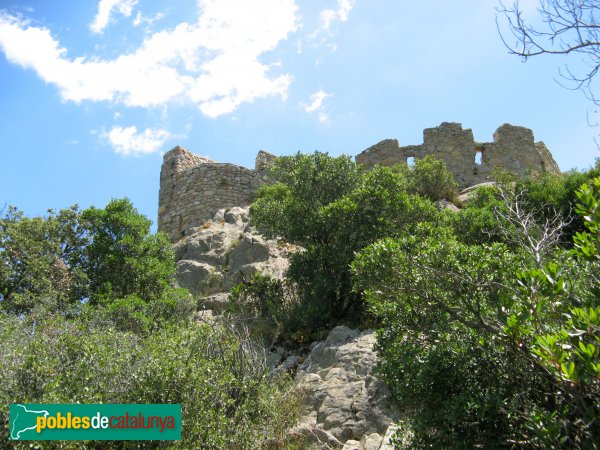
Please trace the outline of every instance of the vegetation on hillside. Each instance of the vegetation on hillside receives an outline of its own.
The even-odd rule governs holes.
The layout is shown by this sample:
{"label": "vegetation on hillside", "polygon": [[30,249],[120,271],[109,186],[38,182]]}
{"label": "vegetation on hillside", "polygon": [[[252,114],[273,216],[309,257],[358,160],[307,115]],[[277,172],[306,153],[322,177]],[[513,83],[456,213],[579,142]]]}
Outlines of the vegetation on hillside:
{"label": "vegetation on hillside", "polygon": [[[599,448],[600,432],[600,180],[597,167],[585,173],[571,172],[561,175],[534,175],[522,181],[507,174],[498,174],[498,185],[481,189],[461,211],[436,211],[432,200],[451,197],[452,181],[443,190],[434,185],[439,180],[450,179],[442,163],[429,159],[417,160],[415,167],[376,168],[368,173],[352,165],[346,157],[334,158],[317,153],[280,158],[270,172],[276,184],[262,189],[250,212],[252,221],[262,233],[301,245],[305,250],[293,256],[286,283],[296,285],[296,302],[286,302],[286,291],[279,287],[268,292],[260,286],[272,286],[265,278],[240,288],[235,294],[267,301],[270,315],[277,310],[286,327],[304,326],[306,335],[323,325],[366,320],[378,327],[379,375],[386,381],[399,408],[408,412],[400,432],[411,429],[410,448]],[[290,303],[303,317],[302,324],[285,320]]]}
{"label": "vegetation on hillside", "polygon": [[[263,356],[243,332],[224,323],[201,323],[196,320],[195,307],[189,292],[173,286],[175,263],[170,244],[164,234],[150,234],[150,221],[139,214],[127,199],[111,201],[104,209],[91,208],[81,211],[75,207],[42,217],[28,218],[11,206],[0,218],[0,424],[3,436],[8,436],[8,405],[14,403],[180,403],[182,407],[182,442],[87,442],[85,448],[124,448],[189,447],[250,449],[277,445],[294,419],[296,400],[282,380],[267,376]],[[80,448],[81,442],[45,442],[42,448]],[[29,448],[29,443],[15,443],[16,447]]]}
{"label": "vegetation on hillside", "polygon": [[348,156],[334,157],[318,152],[308,155],[298,154],[277,159],[270,172],[270,176],[276,183],[261,188],[251,209],[251,221],[261,233],[270,238],[279,238],[302,247],[302,251],[293,254],[287,276],[290,283],[296,286],[299,300],[294,303],[297,312],[291,315],[295,320],[287,324],[293,329],[326,327],[341,321],[360,322],[364,317],[364,305],[361,293],[353,288],[350,264],[359,250],[380,238],[410,232],[415,224],[434,220],[439,214],[429,199],[417,194],[421,189],[429,195],[443,196],[454,187],[451,181],[434,189],[428,189],[423,181],[427,178],[421,169],[431,167],[437,173],[441,170],[443,179],[448,179],[444,164],[428,158],[416,162],[415,169],[408,171],[406,167],[378,167],[370,171],[352,162]]}
{"label": "vegetation on hillside", "polygon": [[[261,188],[251,210],[251,221],[264,235],[297,245],[285,280],[274,280],[260,274],[232,290],[229,310],[252,320],[247,323],[284,332],[286,339],[312,340],[328,327],[342,323],[378,328],[379,376],[389,385],[393,402],[405,413],[397,439],[412,448],[537,448],[598,449],[600,438],[600,168],[557,175],[533,175],[521,181],[508,174],[497,174],[497,185],[480,189],[459,211],[440,209],[435,200],[455,198],[455,184],[443,163],[430,157],[415,161],[415,166],[377,167],[369,172],[344,156],[336,158],[318,153],[278,158],[270,169],[272,184]],[[31,219],[11,207],[0,217],[0,398],[3,404],[57,402],[182,403],[184,418],[182,447],[220,448],[287,448],[286,430],[293,422],[298,403],[283,381],[268,377],[262,357],[245,334],[224,322],[198,323],[190,294],[174,286],[174,257],[165,236],[149,233],[149,224],[127,200],[114,200],[103,209],[70,209]],[[128,447],[129,443],[89,443],[97,448]],[[0,411],[0,427],[8,428],[6,407]],[[148,441],[142,445],[153,448],[162,444]],[[70,448],[68,443],[53,443],[56,448]]]}

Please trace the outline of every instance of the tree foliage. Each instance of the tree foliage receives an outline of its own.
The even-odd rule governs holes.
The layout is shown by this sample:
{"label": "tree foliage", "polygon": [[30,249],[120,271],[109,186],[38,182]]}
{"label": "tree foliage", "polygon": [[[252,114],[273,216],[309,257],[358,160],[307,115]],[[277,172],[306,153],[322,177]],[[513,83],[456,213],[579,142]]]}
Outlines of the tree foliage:
{"label": "tree foliage", "polygon": [[136,296],[145,302],[159,299],[168,288],[175,270],[174,258],[168,239],[162,234],[150,234],[150,221],[138,213],[128,199],[111,200],[105,208],[99,209],[94,207],[81,211],[75,206],[56,213],[50,210],[46,217],[28,218],[12,206],[0,219],[0,290],[3,310],[21,315],[43,305],[65,312],[70,308],[78,308],[83,300],[88,299],[93,304],[100,302],[105,304],[129,296]]}
{"label": "tree foliage", "polygon": [[[268,377],[263,355],[243,331],[223,324],[198,323],[195,305],[188,291],[173,286],[174,256],[165,235],[150,233],[150,221],[138,213],[128,199],[112,200],[104,209],[92,208],[80,211],[75,207],[42,217],[29,218],[14,208],[9,208],[0,221],[0,402],[4,405],[20,402],[29,403],[182,403],[183,440],[168,445],[183,448],[228,448],[251,449],[270,446],[276,448],[284,445],[286,431],[295,419],[299,404],[283,378]],[[165,446],[160,442],[99,442],[85,442],[85,448],[155,448]],[[30,443],[37,448],[81,448],[81,442],[56,442]],[[0,410],[0,429],[8,436],[8,409]],[[16,448],[29,448],[29,444],[14,443]]]}
{"label": "tree foliage", "polygon": [[[383,326],[378,338],[378,350],[382,357],[381,374],[390,386],[396,400],[408,409],[414,436],[412,444],[415,448],[502,448],[516,445],[535,448],[597,448],[600,436],[600,353],[598,252],[598,189],[585,185],[578,191],[578,213],[584,217],[587,231],[575,233],[575,250],[564,249],[556,239],[543,252],[535,251],[540,235],[534,218],[526,213],[526,204],[507,204],[505,210],[515,233],[521,232],[525,236],[509,249],[505,244],[464,244],[447,228],[424,228],[417,234],[379,241],[368,247],[356,257],[353,267],[358,288],[365,290],[368,304]],[[520,199],[506,197],[511,202]]]}
{"label": "tree foliage", "polygon": [[57,213],[50,211],[47,217],[26,218],[16,207],[9,207],[7,212],[0,218],[0,291],[3,309],[16,314],[29,311],[39,302],[58,303],[63,307],[80,299],[86,294],[88,279],[82,267],[83,257],[81,250],[88,244],[88,239],[80,223],[80,213],[76,206]]}
{"label": "tree foliage", "polygon": [[287,275],[299,288],[307,324],[315,328],[336,321],[361,318],[362,310],[362,293],[352,288],[350,265],[357,251],[379,238],[403,232],[418,223],[433,220],[438,214],[428,199],[409,193],[409,181],[406,169],[379,167],[367,172],[344,156],[334,158],[317,152],[310,155],[298,155],[276,159],[270,175],[276,184],[262,188],[251,210],[251,221],[267,237],[276,237],[301,246],[302,250],[293,255]]}
{"label": "tree foliage", "polygon": [[416,159],[414,166],[410,167],[405,166],[409,184],[409,188],[412,192],[420,195],[433,201],[445,199],[452,200],[452,197],[458,185],[453,176],[447,169],[445,162],[436,158],[432,155],[428,155],[423,158]]}
{"label": "tree foliage", "polygon": [[150,234],[150,221],[137,212],[128,199],[111,200],[104,209],[90,208],[84,211],[81,216],[83,226],[88,234],[90,242],[83,250],[84,258],[84,269],[90,280],[90,300],[94,302],[106,297],[110,299],[121,298],[130,295],[136,295],[147,301],[158,298],[167,287],[175,271],[174,257],[168,238],[163,233]]}

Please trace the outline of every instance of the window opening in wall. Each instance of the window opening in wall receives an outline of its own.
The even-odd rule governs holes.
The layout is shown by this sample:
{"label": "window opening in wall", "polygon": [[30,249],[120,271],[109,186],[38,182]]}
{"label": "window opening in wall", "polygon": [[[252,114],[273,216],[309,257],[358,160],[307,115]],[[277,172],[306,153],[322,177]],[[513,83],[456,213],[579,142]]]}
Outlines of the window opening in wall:
{"label": "window opening in wall", "polygon": [[413,157],[408,157],[406,161],[408,166],[411,167],[413,167],[415,164],[415,158]]}
{"label": "window opening in wall", "polygon": [[482,163],[482,153],[481,151],[477,151],[475,155],[475,164],[477,165],[481,165]]}

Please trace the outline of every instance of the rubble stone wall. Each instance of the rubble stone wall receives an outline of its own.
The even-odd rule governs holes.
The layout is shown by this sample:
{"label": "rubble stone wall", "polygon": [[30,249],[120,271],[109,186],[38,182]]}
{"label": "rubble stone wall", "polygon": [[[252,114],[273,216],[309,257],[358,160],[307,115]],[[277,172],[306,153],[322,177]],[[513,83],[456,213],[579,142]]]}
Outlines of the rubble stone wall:
{"label": "rubble stone wall", "polygon": [[496,166],[523,175],[528,171],[560,173],[559,167],[542,141],[535,144],[533,132],[527,128],[505,124],[499,127],[495,132],[491,143],[476,143],[471,129],[463,129],[461,124],[444,122],[439,127],[425,129],[423,133],[423,144],[418,145],[402,146],[394,139],[387,139],[365,150],[356,156],[356,162],[371,167],[378,165],[392,165],[406,162],[411,158],[422,158],[428,155],[432,155],[445,162],[449,170],[455,177],[461,188],[488,181],[492,171]]}
{"label": "rubble stone wall", "polygon": [[261,172],[232,164],[220,163],[195,155],[183,148],[178,146],[164,155],[161,171],[158,218],[158,229],[167,233],[174,243],[186,235],[191,228],[203,226],[219,209],[237,206],[247,206],[252,202],[254,193],[263,182]]}
{"label": "rubble stone wall", "polygon": [[[455,177],[461,188],[488,181],[493,168],[498,167],[524,175],[527,171],[560,173],[558,166],[543,142],[535,143],[532,131],[526,128],[505,124],[497,129],[490,143],[476,143],[471,129],[463,129],[461,124],[444,122],[439,127],[425,129],[423,143],[419,145],[400,146],[397,139],[386,139],[356,155],[356,162],[370,167],[405,163],[411,158],[423,158],[429,154],[444,160],[449,170]],[[253,200],[254,193],[264,182],[264,170],[276,157],[261,150],[257,156],[254,170],[231,164],[221,163],[196,155],[178,146],[165,154],[161,170],[158,219],[158,229],[167,233],[173,242],[177,242],[192,228],[201,226],[213,217],[216,211],[225,208],[248,206]]]}

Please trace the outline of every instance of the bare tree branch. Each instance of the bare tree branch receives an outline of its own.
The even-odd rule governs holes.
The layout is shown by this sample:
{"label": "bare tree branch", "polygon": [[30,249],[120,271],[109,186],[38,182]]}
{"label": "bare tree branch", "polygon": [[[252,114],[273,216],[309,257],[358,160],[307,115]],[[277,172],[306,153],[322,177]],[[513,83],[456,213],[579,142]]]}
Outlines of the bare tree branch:
{"label": "bare tree branch", "polygon": [[600,12],[600,0],[539,0],[537,11],[541,21],[538,25],[534,25],[525,18],[525,13],[517,0],[510,6],[506,6],[503,1],[499,0],[498,12],[504,15],[508,27],[508,31],[503,32],[497,18],[497,25],[499,33],[504,44],[511,54],[521,56],[525,62],[530,57],[546,54],[564,55],[577,54],[581,56],[581,61],[585,66],[579,74],[566,67],[558,72],[562,78],[568,80],[572,87],[565,86],[570,89],[582,90],[588,99],[600,105],[600,99],[595,96],[592,83],[600,67],[600,21],[598,16]]}
{"label": "bare tree branch", "polygon": [[[572,219],[565,220],[559,213],[552,209],[549,214],[542,214],[541,210],[534,210],[524,207],[525,192],[513,192],[508,188],[499,186],[499,190],[505,209],[496,208],[494,212],[499,223],[506,225],[501,227],[501,231],[507,241],[513,243],[527,252],[532,258],[540,269],[544,270],[543,259],[554,247],[560,243],[563,229],[571,223]],[[546,219],[539,219],[545,215]]]}

